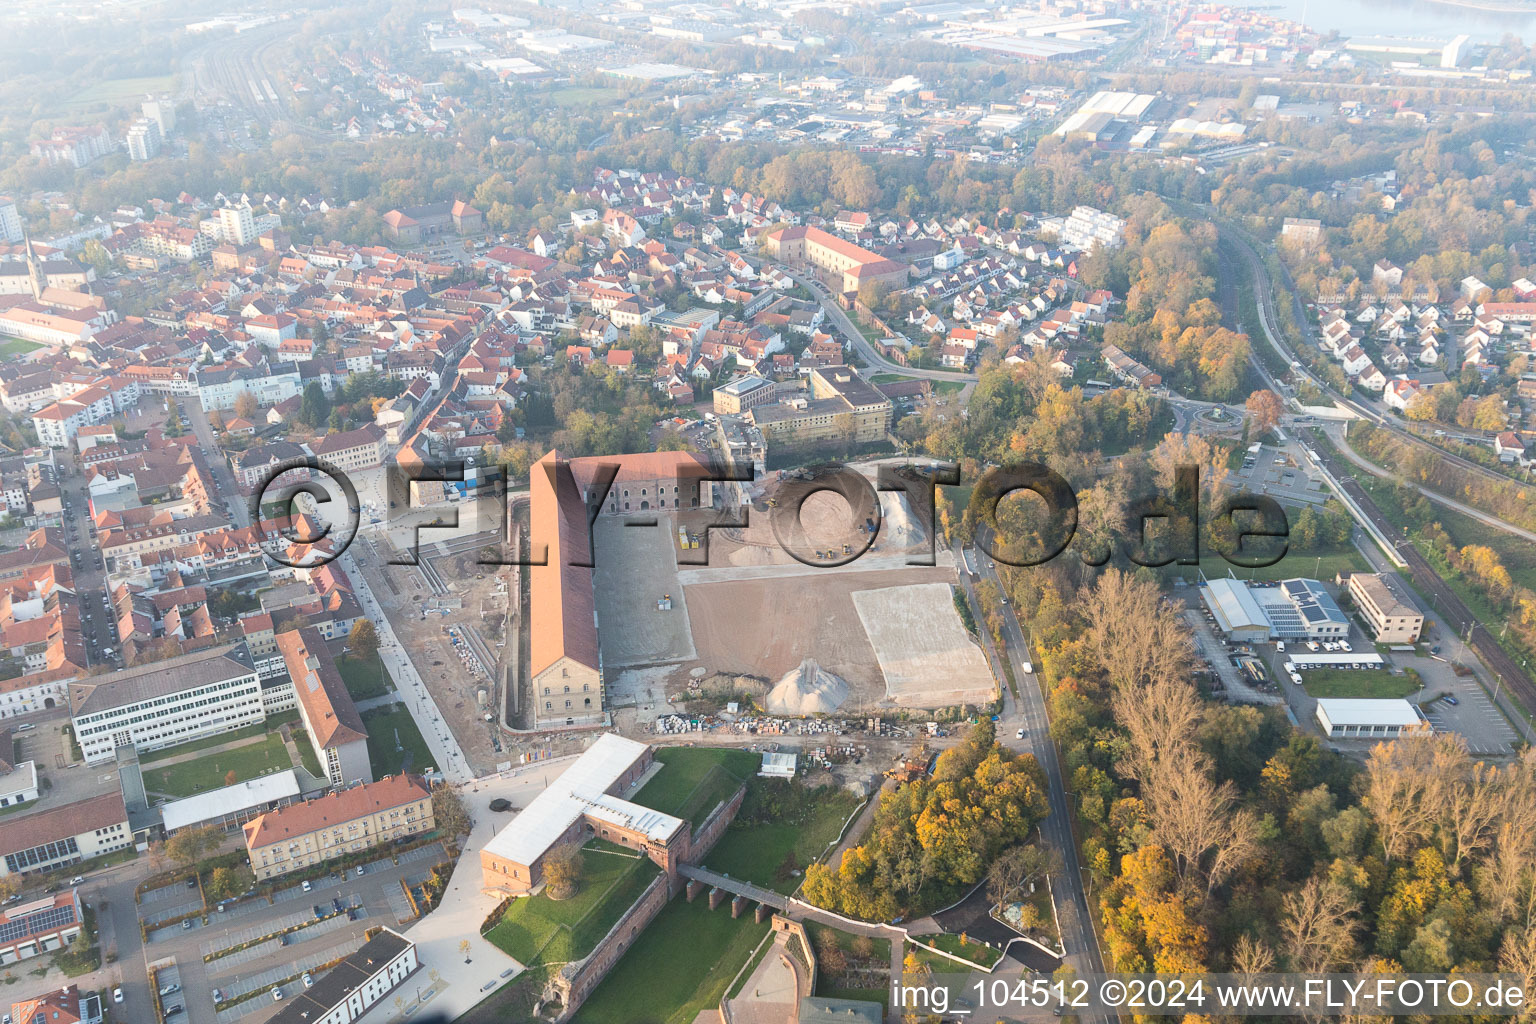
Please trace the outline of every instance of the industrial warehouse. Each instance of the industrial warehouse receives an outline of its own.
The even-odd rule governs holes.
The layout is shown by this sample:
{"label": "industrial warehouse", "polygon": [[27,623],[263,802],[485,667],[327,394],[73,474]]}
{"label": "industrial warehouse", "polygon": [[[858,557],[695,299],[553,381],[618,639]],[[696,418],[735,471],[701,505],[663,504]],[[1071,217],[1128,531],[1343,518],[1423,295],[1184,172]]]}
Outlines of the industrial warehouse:
{"label": "industrial warehouse", "polygon": [[1274,583],[1253,583],[1231,578],[1206,579],[1200,587],[1200,597],[1220,630],[1235,642],[1253,643],[1274,640],[1323,640],[1346,638],[1349,632],[1348,620],[1335,600],[1317,580],[1297,578]]}

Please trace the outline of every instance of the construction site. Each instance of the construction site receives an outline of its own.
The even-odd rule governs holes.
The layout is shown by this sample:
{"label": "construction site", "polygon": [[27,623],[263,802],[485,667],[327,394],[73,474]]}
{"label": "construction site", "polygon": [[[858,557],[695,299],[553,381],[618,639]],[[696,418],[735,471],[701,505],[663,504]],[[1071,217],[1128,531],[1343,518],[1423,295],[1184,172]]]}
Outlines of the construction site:
{"label": "construction site", "polygon": [[[778,714],[846,714],[988,703],[997,690],[980,648],[963,627],[949,594],[956,577],[951,553],[938,549],[934,567],[908,564],[928,555],[928,534],[900,492],[882,492],[875,507],[837,489],[813,490],[792,478],[767,480],[754,497],[746,527],[718,527],[707,531],[707,565],[685,564],[701,553],[686,543],[701,534],[712,513],[684,511],[652,528],[637,529],[600,518],[595,529],[597,610],[610,707],[635,709],[642,723],[666,711],[706,677],[743,676],[764,681],[765,710]],[[798,521],[787,523],[786,508],[799,506]],[[859,468],[873,483],[874,466]]]}

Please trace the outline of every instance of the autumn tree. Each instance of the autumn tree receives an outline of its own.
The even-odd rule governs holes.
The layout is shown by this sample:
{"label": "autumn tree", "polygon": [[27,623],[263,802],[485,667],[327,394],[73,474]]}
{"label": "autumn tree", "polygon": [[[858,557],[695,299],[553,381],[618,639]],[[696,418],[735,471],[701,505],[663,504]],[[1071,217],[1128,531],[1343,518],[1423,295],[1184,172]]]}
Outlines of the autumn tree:
{"label": "autumn tree", "polygon": [[234,416],[254,422],[259,410],[259,402],[250,392],[242,391],[236,398],[233,408]]}
{"label": "autumn tree", "polygon": [[1319,973],[1340,968],[1348,964],[1354,951],[1359,904],[1343,886],[1331,880],[1311,877],[1299,888],[1287,894],[1282,901],[1280,922],[1286,956],[1293,970],[1306,973]]}
{"label": "autumn tree", "polygon": [[579,889],[584,873],[584,863],[580,845],[573,842],[560,845],[548,852],[544,858],[543,873],[547,893],[551,899],[564,900],[574,896]]}
{"label": "autumn tree", "polygon": [[168,838],[165,842],[165,852],[169,858],[185,867],[191,866],[216,849],[223,842],[223,833],[218,827],[211,825],[185,829]]}
{"label": "autumn tree", "polygon": [[1030,892],[1032,884],[1042,880],[1051,869],[1051,859],[1049,853],[1038,844],[1014,846],[1003,852],[992,864],[988,870],[987,882],[989,899],[995,904],[1007,903],[1021,899]]}
{"label": "autumn tree", "polygon": [[217,902],[236,897],[254,885],[255,877],[249,868],[241,866],[216,868],[210,875],[205,887],[205,893],[208,899]]}
{"label": "autumn tree", "polygon": [[1280,397],[1273,390],[1261,389],[1250,394],[1245,405],[1252,427],[1251,436],[1260,436],[1267,433],[1278,425],[1284,412],[1284,405]]}
{"label": "autumn tree", "polygon": [[453,788],[445,784],[440,784],[432,788],[432,809],[435,828],[447,836],[456,836],[466,834],[470,831],[471,823],[468,813],[458,792]]}
{"label": "autumn tree", "polygon": [[347,647],[350,656],[360,661],[370,661],[378,651],[380,643],[377,631],[372,622],[364,618],[359,618],[354,623],[349,633]]}

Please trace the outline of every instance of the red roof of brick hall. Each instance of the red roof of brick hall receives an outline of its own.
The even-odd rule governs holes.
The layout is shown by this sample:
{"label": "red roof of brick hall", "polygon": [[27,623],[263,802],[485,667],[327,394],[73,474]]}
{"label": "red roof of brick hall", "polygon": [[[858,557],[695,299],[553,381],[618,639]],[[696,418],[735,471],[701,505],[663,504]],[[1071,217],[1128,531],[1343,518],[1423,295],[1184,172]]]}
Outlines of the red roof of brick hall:
{"label": "red roof of brick hall", "polygon": [[536,675],[566,656],[595,670],[599,667],[591,569],[571,564],[591,562],[585,505],[573,475],[556,471],[559,464],[569,462],[553,449],[536,463],[531,472],[530,503],[532,558],[538,561],[540,544],[549,546],[546,564],[530,567],[531,640],[530,671]]}

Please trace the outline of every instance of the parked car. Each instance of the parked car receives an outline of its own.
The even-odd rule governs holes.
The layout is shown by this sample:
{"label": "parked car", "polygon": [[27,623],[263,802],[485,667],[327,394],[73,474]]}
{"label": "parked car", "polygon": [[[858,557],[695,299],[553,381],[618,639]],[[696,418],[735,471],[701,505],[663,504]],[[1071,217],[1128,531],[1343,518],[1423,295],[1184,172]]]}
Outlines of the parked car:
{"label": "parked car", "polygon": [[362,877],[366,874],[364,865],[358,865],[356,868],[356,877]]}
{"label": "parked car", "polygon": [[304,880],[301,887],[303,892],[309,893],[312,889],[312,883],[308,880]]}
{"label": "parked car", "polygon": [[186,887],[190,889],[197,889],[197,879],[195,875],[187,879]]}
{"label": "parked car", "polygon": [[193,926],[193,922],[191,918],[184,918],[181,923],[182,930],[190,930]]}
{"label": "parked car", "polygon": [[271,992],[272,998],[276,1001],[281,1001],[283,998],[283,993],[281,987],[274,986]]}
{"label": "parked car", "polygon": [[313,986],[313,980],[311,974],[307,971],[303,973],[301,980],[304,987],[307,989]]}
{"label": "parked car", "polygon": [[124,995],[121,986],[118,986],[113,988],[112,997],[115,1004],[122,1004],[124,1001]]}
{"label": "parked car", "polygon": [[1023,739],[1025,736],[1025,729],[1021,728],[1017,730],[1016,737],[1018,739]]}
{"label": "parked car", "polygon": [[1456,697],[1447,695],[1444,699],[1444,702],[1452,706],[1458,705],[1459,701]]}
{"label": "parked car", "polygon": [[223,995],[221,989],[217,988],[213,988],[211,994],[213,1000],[215,1004],[219,1003],[223,1001]]}
{"label": "parked car", "polygon": [[83,876],[76,875],[70,881],[70,886],[77,886],[83,884],[85,880]]}
{"label": "parked car", "polygon": [[174,994],[182,989],[179,984],[174,983],[163,987],[159,991],[159,995],[163,997]]}
{"label": "parked car", "polygon": [[166,1008],[164,1015],[167,1018],[179,1013],[183,1012],[183,1007],[178,1004]]}

